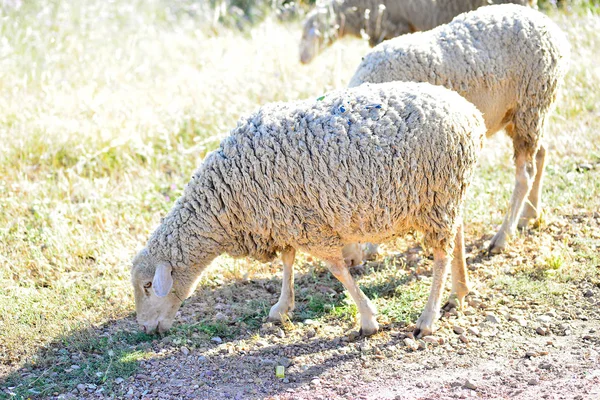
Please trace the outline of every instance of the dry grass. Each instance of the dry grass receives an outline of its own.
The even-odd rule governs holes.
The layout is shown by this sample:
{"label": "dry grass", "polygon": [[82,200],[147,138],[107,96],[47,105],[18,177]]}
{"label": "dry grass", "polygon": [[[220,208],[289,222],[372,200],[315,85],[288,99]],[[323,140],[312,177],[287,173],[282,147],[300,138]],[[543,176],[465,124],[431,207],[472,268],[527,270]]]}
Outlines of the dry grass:
{"label": "dry grass", "polygon": [[[129,316],[133,309],[129,280],[129,261],[179,194],[202,158],[235,124],[238,117],[269,101],[316,97],[329,89],[345,86],[367,45],[357,40],[339,43],[307,68],[297,61],[298,23],[283,25],[270,19],[242,34],[211,25],[193,13],[171,8],[161,0],[106,1],[44,0],[17,8],[0,7],[0,293],[0,363],[13,367],[26,361],[43,362],[41,348],[80,329]],[[600,128],[600,16],[584,13],[576,15],[555,13],[552,17],[568,32],[573,48],[573,66],[546,136],[551,150],[545,193],[546,212],[540,232],[574,214],[589,214],[600,208],[600,140],[597,133]],[[513,185],[510,145],[500,134],[488,146],[467,207],[468,237],[472,241],[487,237],[501,221]],[[575,250],[563,241],[547,241],[550,271],[577,257],[586,260],[572,279],[598,279],[597,258],[598,232],[581,232],[580,240],[590,239]],[[204,287],[227,280],[270,276],[278,267],[222,258],[214,264],[203,283]],[[428,287],[416,282],[394,303],[382,302],[384,317],[393,322],[415,315]],[[305,298],[310,316],[352,317],[353,310],[340,299],[325,301]],[[386,278],[402,279],[389,265],[363,280],[375,297],[389,293]],[[528,235],[516,239],[517,249],[525,249]],[[552,285],[556,274],[542,274]],[[587,171],[576,166],[589,163],[594,169]],[[526,269],[537,268],[532,255]],[[304,272],[315,270],[314,262]],[[497,284],[512,284],[510,278]]]}

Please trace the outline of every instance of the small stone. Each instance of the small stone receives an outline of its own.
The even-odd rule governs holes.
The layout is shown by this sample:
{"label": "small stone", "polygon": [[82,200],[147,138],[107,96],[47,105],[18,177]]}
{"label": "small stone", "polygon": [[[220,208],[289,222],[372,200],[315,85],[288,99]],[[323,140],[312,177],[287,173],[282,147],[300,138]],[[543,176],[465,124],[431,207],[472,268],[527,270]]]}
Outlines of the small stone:
{"label": "small stone", "polygon": [[222,321],[227,319],[227,316],[223,313],[219,311],[219,312],[216,313],[214,318],[215,318],[216,321]]}
{"label": "small stone", "polygon": [[548,315],[542,315],[537,317],[537,321],[542,323],[547,324],[551,322],[552,319],[553,318]]}
{"label": "small stone", "polygon": [[274,366],[275,366],[277,362],[274,360],[266,358],[261,358],[260,361],[263,365]]}
{"label": "small stone", "polygon": [[276,335],[281,338],[284,338],[286,336],[284,331],[280,328],[278,328],[276,332]]}
{"label": "small stone", "polygon": [[87,388],[85,384],[78,384],[77,386],[77,390],[81,393],[85,392],[86,388]]}
{"label": "small stone", "polygon": [[119,377],[115,379],[115,383],[118,384],[120,384],[124,382],[124,379],[120,377]]}
{"label": "small stone", "polygon": [[536,328],[536,333],[543,336],[548,335],[549,331],[547,328],[543,327],[539,326],[541,327]]}
{"label": "small stone", "polygon": [[366,352],[370,350],[370,348],[369,344],[365,342],[362,342],[357,345],[358,349],[362,352]]}
{"label": "small stone", "polygon": [[525,355],[526,357],[530,358],[537,357],[538,355],[538,353],[534,351],[527,351]]}
{"label": "small stone", "polygon": [[528,385],[533,386],[540,384],[538,380],[534,378],[535,379],[531,379],[528,381]]}
{"label": "small stone", "polygon": [[464,343],[469,343],[469,339],[464,333],[460,335],[459,336],[459,340]]}
{"label": "small stone", "polygon": [[483,303],[479,300],[475,299],[471,299],[468,303],[471,307],[476,308],[477,308]]}
{"label": "small stone", "polygon": [[285,378],[281,381],[286,384],[290,383],[290,380],[287,378]]}
{"label": "small stone", "polygon": [[304,324],[308,326],[317,326],[318,324],[319,323],[315,321],[310,319],[307,319],[303,321]]}
{"label": "small stone", "polygon": [[464,333],[465,331],[465,329],[459,326],[455,325],[453,328],[454,333],[460,335]]}
{"label": "small stone", "polygon": [[173,379],[170,381],[170,385],[176,387],[183,387],[185,384],[184,380],[180,379]]}
{"label": "small stone", "polygon": [[422,337],[424,338],[421,339],[426,343],[432,344],[437,346],[438,344],[439,346],[439,340],[437,337],[430,335]]}
{"label": "small stone", "polygon": [[538,368],[548,370],[552,369],[552,364],[551,364],[547,362],[542,362],[538,367]]}
{"label": "small stone", "polygon": [[310,381],[311,385],[315,386],[319,386],[321,382],[320,383],[320,379],[316,378]]}
{"label": "small stone", "polygon": [[221,344],[223,342],[221,338],[217,336],[212,338],[211,337],[211,341],[217,344]]}
{"label": "small stone", "polygon": [[181,353],[185,356],[187,356],[190,352],[190,351],[187,347],[183,346],[180,349]]}
{"label": "small stone", "polygon": [[410,338],[405,338],[403,341],[406,346],[413,351],[414,351],[418,350],[419,346],[417,342],[414,340]]}
{"label": "small stone", "polygon": [[477,385],[473,382],[469,380],[466,380],[463,386],[464,387],[471,390],[475,390],[477,389]]}
{"label": "small stone", "polygon": [[316,336],[316,330],[313,328],[309,328],[306,333],[306,335],[308,338],[312,338]]}
{"label": "small stone", "polygon": [[588,298],[589,297],[593,297],[594,295],[594,294],[593,290],[589,289],[587,289],[584,293],[584,297]]}
{"label": "small stone", "polygon": [[593,169],[594,167],[592,164],[588,163],[581,163],[583,164],[579,164],[577,167],[578,172],[589,171]]}
{"label": "small stone", "polygon": [[71,365],[71,366],[70,368],[74,370],[80,369],[80,366],[78,365]]}
{"label": "small stone", "polygon": [[292,364],[292,360],[290,358],[284,357],[280,357],[278,360],[279,365],[281,365],[287,368]]}
{"label": "small stone", "polygon": [[500,322],[498,318],[495,314],[491,313],[488,313],[486,316],[485,320],[491,323],[495,324],[499,324]]}
{"label": "small stone", "polygon": [[474,327],[469,327],[467,331],[468,333],[475,336],[479,336],[480,334],[478,328]]}

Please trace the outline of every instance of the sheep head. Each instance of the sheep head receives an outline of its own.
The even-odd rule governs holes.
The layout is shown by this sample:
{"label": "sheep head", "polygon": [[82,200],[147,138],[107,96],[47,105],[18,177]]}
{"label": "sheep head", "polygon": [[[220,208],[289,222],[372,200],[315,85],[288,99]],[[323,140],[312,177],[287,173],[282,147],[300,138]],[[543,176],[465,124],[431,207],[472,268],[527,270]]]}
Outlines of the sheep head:
{"label": "sheep head", "polygon": [[330,20],[329,10],[318,8],[309,13],[304,23],[302,37],[300,45],[300,59],[301,63],[306,64],[310,63],[316,56],[335,40],[332,33],[336,28]]}
{"label": "sheep head", "polygon": [[153,333],[157,331],[162,334],[172,326],[175,315],[185,299],[193,292],[200,273],[195,274],[193,269],[179,270],[174,270],[168,262],[161,261],[150,255],[147,249],[142,249],[134,259],[131,274],[131,278],[134,291],[137,317],[137,321],[143,331],[147,333]]}

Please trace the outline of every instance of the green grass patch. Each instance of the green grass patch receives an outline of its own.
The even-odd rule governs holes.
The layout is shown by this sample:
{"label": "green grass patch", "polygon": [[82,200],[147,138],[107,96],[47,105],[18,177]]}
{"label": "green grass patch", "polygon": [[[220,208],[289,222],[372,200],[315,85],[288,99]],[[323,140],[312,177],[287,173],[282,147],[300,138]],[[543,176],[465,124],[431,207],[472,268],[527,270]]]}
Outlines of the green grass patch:
{"label": "green grass patch", "polygon": [[148,335],[137,333],[132,334],[121,332],[105,337],[99,337],[94,329],[83,329],[61,337],[49,345],[43,355],[39,358],[41,363],[30,362],[22,369],[9,375],[0,381],[0,387],[9,387],[14,398],[44,397],[57,393],[65,393],[71,391],[80,384],[84,384],[91,392],[100,387],[109,392],[118,389],[114,382],[117,378],[126,379],[134,374],[138,368],[139,361],[153,356],[147,350],[147,342],[156,338]]}

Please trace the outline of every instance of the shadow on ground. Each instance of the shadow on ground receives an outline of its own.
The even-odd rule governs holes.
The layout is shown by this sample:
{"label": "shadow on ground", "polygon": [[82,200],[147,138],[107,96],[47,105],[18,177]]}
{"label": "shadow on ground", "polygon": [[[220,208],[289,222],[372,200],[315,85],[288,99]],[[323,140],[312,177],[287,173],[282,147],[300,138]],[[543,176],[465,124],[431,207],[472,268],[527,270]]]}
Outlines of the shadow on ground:
{"label": "shadow on ground", "polygon": [[[340,361],[360,357],[359,353],[329,355],[318,364],[291,364],[290,359],[318,353],[323,354],[333,351],[354,338],[355,305],[345,295],[342,285],[322,266],[306,265],[296,275],[296,308],[290,322],[280,325],[265,323],[270,307],[278,300],[281,282],[279,278],[221,281],[217,279],[207,282],[183,305],[173,329],[163,337],[138,332],[133,313],[122,319],[109,321],[101,326],[87,326],[58,338],[37,352],[30,363],[0,379],[0,397],[43,398],[50,396],[91,397],[136,395],[154,393],[151,388],[163,385],[182,388],[182,397],[187,389],[194,397],[208,395],[215,387],[221,397],[244,392],[244,398],[260,397],[285,389],[286,384],[274,376],[275,365],[286,366],[286,381],[299,384],[309,382]],[[419,247],[386,258],[386,262],[374,262],[353,269],[354,276],[385,272],[385,279],[373,279],[360,285],[369,297],[385,299],[397,296],[404,286],[415,280],[417,263],[406,264],[407,257]],[[422,304],[413,305],[408,297],[408,304],[396,313],[399,319],[415,320]],[[173,356],[184,356],[181,363],[172,364]],[[389,270],[403,268],[400,274],[389,274]],[[147,367],[154,367],[155,376],[146,372]],[[399,321],[394,326],[406,326],[405,322]],[[220,391],[224,384],[228,390]]]}

